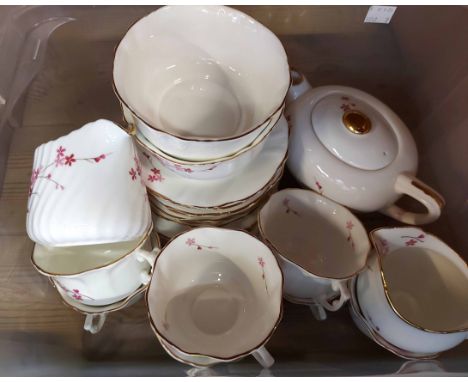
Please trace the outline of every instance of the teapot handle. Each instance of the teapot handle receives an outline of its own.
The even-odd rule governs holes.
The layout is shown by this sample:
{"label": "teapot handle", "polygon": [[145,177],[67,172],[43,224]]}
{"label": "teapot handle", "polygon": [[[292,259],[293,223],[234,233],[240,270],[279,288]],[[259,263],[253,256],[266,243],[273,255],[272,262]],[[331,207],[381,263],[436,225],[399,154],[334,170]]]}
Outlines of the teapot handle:
{"label": "teapot handle", "polygon": [[307,91],[312,88],[310,84],[307,80],[303,74],[293,69],[292,68],[290,72],[291,78],[291,85],[286,97],[286,105],[288,105],[294,101],[302,95]]}
{"label": "teapot handle", "polygon": [[441,213],[441,210],[445,204],[445,200],[439,193],[412,175],[403,173],[397,177],[395,185],[396,192],[407,195],[415,199],[422,204],[428,211],[424,213],[416,213],[404,210],[394,204],[381,210],[382,213],[406,224],[418,225],[430,223],[438,219]]}

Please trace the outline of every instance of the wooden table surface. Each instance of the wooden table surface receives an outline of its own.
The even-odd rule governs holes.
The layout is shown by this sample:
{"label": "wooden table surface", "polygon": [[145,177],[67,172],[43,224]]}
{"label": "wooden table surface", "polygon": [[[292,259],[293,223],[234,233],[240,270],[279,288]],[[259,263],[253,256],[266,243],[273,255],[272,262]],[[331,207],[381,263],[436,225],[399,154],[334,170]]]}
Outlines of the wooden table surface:
{"label": "wooden table surface", "polygon": [[[124,11],[118,7],[107,11],[97,10],[88,18],[84,17],[61,27],[52,37],[48,46],[45,65],[28,90],[19,125],[13,133],[0,201],[0,375],[71,375],[187,375],[191,368],[173,361],[162,349],[149,326],[145,304],[141,301],[124,310],[110,314],[102,331],[95,336],[83,331],[83,316],[64,305],[46,278],[36,272],[29,261],[33,246],[25,231],[27,195],[35,146],[65,134],[89,121],[105,118],[120,122],[120,109],[111,87],[111,71],[114,46],[129,23],[147,12],[148,7]],[[307,307],[286,303],[283,320],[267,346],[277,362],[270,371],[263,371],[251,356],[237,363],[216,366],[210,373],[221,375],[363,375],[396,373],[405,362],[376,345],[359,332],[352,322],[347,308],[331,314],[325,322],[316,322]],[[355,33],[344,36],[339,33],[307,34],[290,34],[285,27],[280,36],[289,54],[291,63],[307,73],[317,83],[342,83],[370,90],[390,103],[395,102],[400,96],[398,55],[387,31],[378,28],[372,34]],[[442,355],[439,361],[431,364],[455,373],[468,373],[468,342]],[[393,222],[373,213],[362,218],[368,229]],[[356,7],[346,18],[362,17],[364,12]],[[287,172],[281,186],[296,184]],[[267,18],[267,11],[254,8],[251,12]],[[103,26],[98,37],[91,32],[97,24]],[[383,42],[389,45],[384,54],[378,48]],[[406,106],[400,102],[398,107],[403,114]],[[282,13],[269,10],[278,18]],[[365,59],[374,55],[372,63]],[[323,12],[331,12],[329,8],[323,7]],[[340,36],[346,40],[344,46]]]}

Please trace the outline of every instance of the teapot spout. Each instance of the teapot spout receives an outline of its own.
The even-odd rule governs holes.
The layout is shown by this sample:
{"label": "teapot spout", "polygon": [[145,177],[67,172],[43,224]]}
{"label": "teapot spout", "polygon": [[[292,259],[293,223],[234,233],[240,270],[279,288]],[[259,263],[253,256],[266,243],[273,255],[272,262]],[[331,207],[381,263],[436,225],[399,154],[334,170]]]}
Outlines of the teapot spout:
{"label": "teapot spout", "polygon": [[291,71],[291,86],[287,94],[286,99],[286,106],[294,101],[305,93],[312,88],[310,84],[307,80],[303,74],[293,69]]}

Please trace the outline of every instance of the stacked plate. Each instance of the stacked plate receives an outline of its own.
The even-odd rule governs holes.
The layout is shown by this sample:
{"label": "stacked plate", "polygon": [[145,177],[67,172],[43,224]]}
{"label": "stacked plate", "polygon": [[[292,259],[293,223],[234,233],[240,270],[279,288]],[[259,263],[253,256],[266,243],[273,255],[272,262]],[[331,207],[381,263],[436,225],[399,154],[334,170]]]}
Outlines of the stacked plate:
{"label": "stacked plate", "polygon": [[164,166],[152,153],[148,148],[139,146],[140,158],[142,165],[142,177],[146,184],[155,227],[159,234],[168,238],[193,227],[210,225],[249,230],[256,228],[257,216],[258,211],[268,198],[270,194],[276,191],[278,183],[282,175],[287,156],[288,136],[288,126],[283,116],[265,140],[264,146],[251,162],[240,173],[217,179],[202,180],[186,178]]}
{"label": "stacked plate", "polygon": [[282,116],[287,92],[291,81],[287,57],[281,42],[270,30],[241,12],[231,8],[218,6],[167,6],[141,19],[132,26],[116,48],[113,71],[114,89],[122,107],[124,116],[138,148],[143,168],[143,179],[149,191],[153,214],[161,218],[155,222],[164,236],[172,236],[173,231],[200,225],[223,225],[234,224],[243,228],[252,221],[249,215],[265,200],[265,196],[275,187],[282,173],[288,145],[288,127]]}

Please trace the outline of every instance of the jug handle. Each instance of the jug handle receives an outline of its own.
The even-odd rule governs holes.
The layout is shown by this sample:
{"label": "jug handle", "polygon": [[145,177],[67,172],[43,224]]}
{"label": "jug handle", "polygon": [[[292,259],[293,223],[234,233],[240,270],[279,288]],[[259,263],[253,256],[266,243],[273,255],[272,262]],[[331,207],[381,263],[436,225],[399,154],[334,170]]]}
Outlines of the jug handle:
{"label": "jug handle", "polygon": [[336,311],[342,307],[346,301],[350,300],[350,294],[349,290],[347,286],[347,280],[332,280],[331,286],[334,291],[340,292],[340,296],[338,300],[334,300],[331,304],[326,298],[321,301],[321,305],[326,309],[330,311]]}
{"label": "jug handle", "polygon": [[430,223],[438,219],[441,213],[441,210],[445,204],[444,198],[436,191],[412,175],[406,173],[402,173],[397,178],[395,185],[396,193],[408,195],[422,204],[428,211],[424,213],[416,213],[404,210],[394,204],[384,208],[380,212],[397,220],[406,224],[418,225]]}
{"label": "jug handle", "polygon": [[291,81],[291,85],[286,97],[286,106],[294,101],[310,89],[312,88],[310,84],[302,73],[299,72],[294,69],[290,69]]}
{"label": "jug handle", "polygon": [[264,346],[261,346],[261,347],[257,349],[253,352],[251,353],[253,356],[257,361],[264,369],[269,368],[274,364],[275,360]]}
{"label": "jug handle", "polygon": [[141,275],[140,276],[141,282],[145,285],[147,285],[150,281],[156,259],[159,254],[160,250],[160,248],[156,247],[151,251],[147,251],[142,249],[137,250],[137,261],[143,262],[146,261],[150,266],[150,267],[149,271],[142,271]]}

